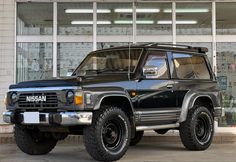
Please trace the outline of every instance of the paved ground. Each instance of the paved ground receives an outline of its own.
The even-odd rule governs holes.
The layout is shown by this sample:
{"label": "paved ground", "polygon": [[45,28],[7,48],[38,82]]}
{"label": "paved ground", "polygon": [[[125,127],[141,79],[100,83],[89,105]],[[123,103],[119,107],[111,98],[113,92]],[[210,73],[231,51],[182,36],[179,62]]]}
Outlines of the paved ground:
{"label": "paved ground", "polygon": [[[154,144],[150,143],[141,143],[134,147],[130,148],[124,157],[119,161],[128,162],[236,162],[236,144],[213,144],[208,150],[204,151],[188,151],[183,148],[182,144],[178,143],[170,144],[172,143],[158,143]],[[47,155],[39,156],[30,156],[23,153],[17,148],[15,144],[0,144],[0,162],[61,162],[91,162],[93,161],[87,153],[82,145],[78,145],[74,144],[73,145],[63,144],[59,144],[52,152]]]}

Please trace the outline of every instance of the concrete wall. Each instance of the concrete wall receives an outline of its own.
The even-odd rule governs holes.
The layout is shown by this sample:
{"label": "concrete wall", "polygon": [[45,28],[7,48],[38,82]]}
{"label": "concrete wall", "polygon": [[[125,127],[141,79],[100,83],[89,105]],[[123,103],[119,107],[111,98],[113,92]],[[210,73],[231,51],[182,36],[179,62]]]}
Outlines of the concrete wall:
{"label": "concrete wall", "polygon": [[14,34],[15,28],[15,4],[14,0],[0,0],[0,133],[9,131],[9,127],[4,126],[4,124],[2,120],[2,113],[5,109],[5,107],[3,101],[4,97],[9,85],[10,84],[14,83],[14,47],[15,37],[14,39],[15,32]]}

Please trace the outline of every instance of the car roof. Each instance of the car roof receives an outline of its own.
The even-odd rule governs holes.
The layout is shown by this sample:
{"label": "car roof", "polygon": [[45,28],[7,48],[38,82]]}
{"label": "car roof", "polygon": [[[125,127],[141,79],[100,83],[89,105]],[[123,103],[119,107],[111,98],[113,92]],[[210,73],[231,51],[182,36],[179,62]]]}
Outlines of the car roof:
{"label": "car roof", "polygon": [[193,53],[206,54],[207,51],[208,53],[208,49],[205,47],[196,47],[185,45],[175,44],[157,43],[147,43],[143,44],[132,44],[124,46],[114,47],[103,49],[101,49],[94,52],[98,52],[110,50],[117,50],[125,48],[143,48],[147,49],[148,48],[155,49],[159,49],[169,51],[167,50],[174,51],[190,52]]}

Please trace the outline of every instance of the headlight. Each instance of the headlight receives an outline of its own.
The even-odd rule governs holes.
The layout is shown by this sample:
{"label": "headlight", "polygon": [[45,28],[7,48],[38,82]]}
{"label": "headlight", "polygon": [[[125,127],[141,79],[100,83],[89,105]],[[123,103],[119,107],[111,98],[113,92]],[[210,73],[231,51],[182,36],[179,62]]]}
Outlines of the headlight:
{"label": "headlight", "polygon": [[17,93],[15,92],[13,92],[10,97],[11,101],[11,103],[13,103],[14,104],[17,100]]}
{"label": "headlight", "polygon": [[74,92],[72,91],[68,91],[66,94],[66,98],[69,103],[73,103],[74,99]]}

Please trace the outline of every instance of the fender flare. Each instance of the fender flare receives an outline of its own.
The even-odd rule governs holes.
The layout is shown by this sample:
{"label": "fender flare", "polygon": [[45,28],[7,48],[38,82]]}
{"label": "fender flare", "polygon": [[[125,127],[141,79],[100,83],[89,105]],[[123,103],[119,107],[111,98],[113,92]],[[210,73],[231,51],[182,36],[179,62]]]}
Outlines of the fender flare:
{"label": "fender flare", "polygon": [[194,91],[190,91],[188,92],[187,92],[184,98],[183,103],[181,108],[181,112],[179,120],[179,123],[184,122],[186,120],[188,112],[191,108],[193,108],[194,105],[196,100],[200,97],[206,97],[210,99],[212,102],[212,98],[210,94],[203,93]]}
{"label": "fender flare", "polygon": [[103,94],[97,97],[97,101],[94,106],[94,110],[98,110],[99,109],[102,102],[105,98],[110,97],[122,97],[126,98],[129,102],[131,109],[134,115],[135,110],[134,112],[134,110],[132,102],[129,97],[127,97],[126,93],[106,93],[104,94]]}
{"label": "fender flare", "polygon": [[101,94],[101,95],[97,97],[97,101],[94,106],[93,110],[99,110],[102,102],[105,98],[112,97],[122,97],[127,99],[130,105],[130,106],[132,113],[132,117],[130,117],[131,121],[132,128],[131,131],[132,137],[136,136],[135,135],[136,130],[135,115],[135,111],[131,100],[128,96],[128,92],[114,93],[115,92],[111,93],[111,92],[109,93]]}

